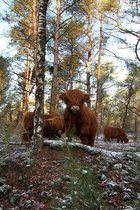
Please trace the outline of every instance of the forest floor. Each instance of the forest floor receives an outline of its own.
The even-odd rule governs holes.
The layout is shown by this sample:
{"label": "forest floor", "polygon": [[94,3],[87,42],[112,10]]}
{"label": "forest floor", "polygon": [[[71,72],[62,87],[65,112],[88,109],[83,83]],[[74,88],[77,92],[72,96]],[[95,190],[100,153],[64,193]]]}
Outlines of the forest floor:
{"label": "forest floor", "polygon": [[128,144],[124,144],[112,142],[105,143],[100,137],[97,142],[96,147],[92,148],[88,146],[82,145],[78,142],[73,142],[69,143],[59,140],[45,140],[43,150],[37,154],[33,154],[31,147],[15,142],[7,144],[0,143],[0,210],[42,210],[51,210],[55,209],[60,210],[64,209],[69,210],[140,210],[140,149],[138,144],[137,144],[131,139]]}

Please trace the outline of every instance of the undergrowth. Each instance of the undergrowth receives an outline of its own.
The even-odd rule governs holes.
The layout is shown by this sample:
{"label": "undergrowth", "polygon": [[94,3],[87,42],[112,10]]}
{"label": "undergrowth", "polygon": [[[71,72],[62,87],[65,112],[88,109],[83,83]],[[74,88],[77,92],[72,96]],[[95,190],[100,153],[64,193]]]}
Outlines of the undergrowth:
{"label": "undergrowth", "polygon": [[94,210],[92,209],[100,210],[101,193],[97,183],[98,183],[98,179],[93,169],[92,163],[85,164],[81,163],[76,154],[76,152],[74,148],[69,147],[68,143],[66,148],[65,146],[65,153],[68,154],[68,158],[66,158],[65,163],[67,175],[67,179],[68,178],[66,182],[67,186],[67,194],[60,198],[53,199],[52,205],[52,209],[56,209],[77,210]]}

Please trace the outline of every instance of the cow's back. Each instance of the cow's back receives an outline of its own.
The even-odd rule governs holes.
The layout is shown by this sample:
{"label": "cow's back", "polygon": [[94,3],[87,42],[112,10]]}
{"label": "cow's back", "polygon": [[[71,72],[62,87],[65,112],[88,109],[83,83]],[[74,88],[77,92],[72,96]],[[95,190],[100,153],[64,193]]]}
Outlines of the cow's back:
{"label": "cow's back", "polygon": [[119,141],[120,139],[122,142],[125,141],[123,142],[128,143],[128,139],[126,134],[122,128],[118,128],[109,126],[104,126],[103,133],[106,139],[110,140],[111,139],[115,139],[116,137],[118,143]]}

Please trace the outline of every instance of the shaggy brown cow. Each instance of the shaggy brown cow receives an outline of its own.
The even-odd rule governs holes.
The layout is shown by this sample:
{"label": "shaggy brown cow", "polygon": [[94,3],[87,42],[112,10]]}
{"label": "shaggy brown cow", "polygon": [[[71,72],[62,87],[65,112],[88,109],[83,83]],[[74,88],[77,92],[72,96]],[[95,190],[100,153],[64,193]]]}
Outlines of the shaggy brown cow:
{"label": "shaggy brown cow", "polygon": [[[62,122],[62,118],[60,114],[56,112],[55,112],[51,114],[44,114],[43,119],[43,137],[47,138],[51,137],[58,134],[56,133],[59,133],[59,130],[56,131],[57,128],[58,129],[60,128],[60,131],[61,129],[60,127],[57,127],[57,124],[61,124],[59,123]],[[34,118],[33,120],[34,114],[33,112],[27,112],[24,117],[24,123],[23,121],[24,130],[23,134],[22,139],[27,141],[31,140],[31,138],[33,134]],[[60,122],[58,123],[56,123],[56,120],[52,120],[54,119],[56,119],[54,118],[58,119],[57,121],[59,121],[60,118]],[[63,123],[61,127],[65,124]],[[64,130],[64,128],[62,129],[62,130]],[[56,125],[56,128],[55,127]]]}
{"label": "shaggy brown cow", "polygon": [[129,141],[126,134],[122,128],[117,128],[106,125],[105,127],[104,125],[103,132],[105,139],[106,140],[110,141],[110,139],[117,139],[118,144],[119,142],[120,141],[125,143],[129,143],[127,142]]}
{"label": "shaggy brown cow", "polygon": [[89,95],[89,94],[84,93],[81,91],[77,89],[73,89],[75,90],[67,90],[66,92],[59,95],[59,99],[63,100],[65,102],[66,106],[65,112],[64,113],[65,131],[67,136],[70,137],[70,135],[74,130],[75,132],[75,133],[81,140],[82,144],[93,146],[95,145],[95,137],[98,129],[98,125],[97,118],[94,112],[89,109],[84,103],[88,101],[90,96]]}
{"label": "shaggy brown cow", "polygon": [[51,114],[44,114],[44,119],[48,119],[57,117],[61,117],[61,116],[58,112],[54,112]]}
{"label": "shaggy brown cow", "polygon": [[33,112],[29,112],[25,113],[23,124],[24,130],[22,138],[23,140],[28,141],[30,140],[33,134]]}
{"label": "shaggy brown cow", "polygon": [[59,116],[60,117],[52,117],[48,119],[44,119],[43,124],[43,134],[45,138],[54,137],[58,137],[60,138],[62,133],[64,133],[64,120],[63,118]]}

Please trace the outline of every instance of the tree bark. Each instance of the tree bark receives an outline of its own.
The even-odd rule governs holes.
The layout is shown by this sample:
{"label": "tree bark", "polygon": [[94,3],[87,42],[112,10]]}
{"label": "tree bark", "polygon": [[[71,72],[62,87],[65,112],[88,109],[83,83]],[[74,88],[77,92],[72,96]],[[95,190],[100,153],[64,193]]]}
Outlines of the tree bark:
{"label": "tree bark", "polygon": [[57,89],[57,85],[58,69],[58,60],[59,48],[58,50],[59,42],[59,34],[60,22],[61,6],[61,0],[57,0],[57,12],[56,25],[56,29],[54,43],[54,65],[53,74],[52,85],[51,98],[50,113],[56,112],[55,111],[56,105]]}
{"label": "tree bark", "polygon": [[125,111],[122,124],[122,128],[125,129],[126,120],[128,112],[128,108],[131,100],[131,98],[134,93],[133,86],[132,88],[133,84],[133,78],[131,82],[130,80],[130,85],[128,91],[128,100],[125,107]]}
{"label": "tree bark", "polygon": [[[87,13],[88,23],[88,56],[86,64],[86,72],[87,88],[87,93],[91,94],[90,93],[90,80],[91,64],[91,56],[92,46],[91,31],[91,16],[90,12]],[[87,103],[87,105],[90,109],[91,105],[90,99]]]}
{"label": "tree bark", "polygon": [[37,32],[38,28],[37,23],[38,25],[37,20],[37,0],[33,0],[32,12],[32,16],[33,22],[32,21],[33,35],[33,43],[32,41],[33,47],[32,45],[33,51],[33,63],[35,67],[36,55],[37,49],[36,51],[37,47]]}
{"label": "tree bark", "polygon": [[[138,141],[138,136],[139,138],[138,133],[138,129],[139,131],[138,126],[138,118],[137,114],[134,114],[134,124],[135,136],[135,140]],[[134,96],[134,108],[135,106],[138,110],[138,101],[136,97],[136,93]]]}
{"label": "tree bark", "polygon": [[34,135],[33,133],[34,149],[36,151],[41,151],[43,146],[43,124],[44,104],[44,83],[45,67],[46,41],[46,10],[48,5],[48,1],[50,0],[41,0],[39,1],[38,16],[38,36],[37,45],[36,62],[35,75],[36,79],[36,83],[35,102],[34,121]]}
{"label": "tree bark", "polygon": [[[32,11],[31,9],[30,17],[32,21],[29,25],[29,29],[28,36],[31,37],[32,37],[32,43],[30,39],[29,39],[30,41],[28,42],[27,49],[27,61],[25,73],[24,80],[25,78],[25,90],[23,94],[23,96],[21,100],[20,107],[20,112],[28,111],[29,99],[30,86],[32,77],[31,63],[31,59],[33,61],[33,65],[35,65],[35,63],[36,55],[35,55],[37,47],[37,13],[37,3],[36,1],[38,0],[33,0]],[[33,55],[33,60],[32,57],[32,53]]]}
{"label": "tree bark", "polygon": [[102,99],[102,68],[101,64],[102,50],[102,45],[103,41],[102,34],[102,13],[100,13],[100,33],[99,37],[100,35],[99,40],[99,54],[98,59],[97,74],[97,90],[96,105],[96,112],[98,115],[101,111]]}
{"label": "tree bark", "polygon": [[30,86],[31,80],[30,81],[31,77],[31,73],[32,74],[30,66],[30,57],[31,53],[30,55],[31,51],[31,47],[29,43],[29,46],[27,56],[26,73],[25,71],[25,111],[28,111],[29,99]]}

